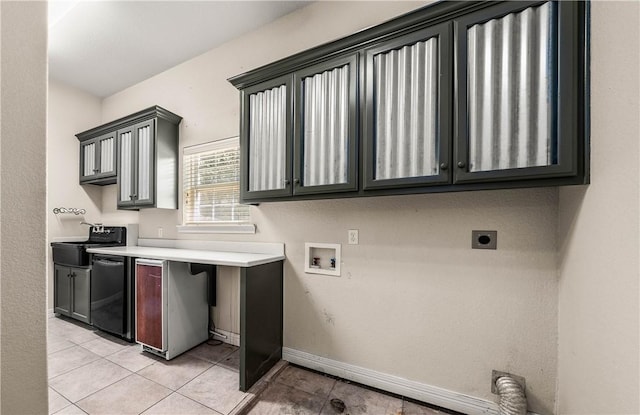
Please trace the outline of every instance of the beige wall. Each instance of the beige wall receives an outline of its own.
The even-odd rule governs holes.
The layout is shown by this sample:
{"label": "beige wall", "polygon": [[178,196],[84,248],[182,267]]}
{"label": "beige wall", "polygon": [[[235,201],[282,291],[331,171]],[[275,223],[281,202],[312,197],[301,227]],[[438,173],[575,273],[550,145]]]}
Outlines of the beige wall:
{"label": "beige wall", "polygon": [[45,213],[46,197],[46,93],[47,4],[43,2],[4,2],[0,2],[0,72],[1,84],[0,115],[1,119],[0,132],[0,248],[1,252],[0,273],[0,411],[5,414],[47,414],[47,386],[45,296],[46,280],[46,217]]}
{"label": "beige wall", "polygon": [[639,414],[640,408],[639,275],[639,145],[640,129],[638,124],[640,92],[639,39],[640,5],[636,2],[592,2],[591,125],[591,184],[586,188],[564,188],[560,189],[559,220],[559,414]]}
{"label": "beige wall", "polygon": [[[97,186],[80,186],[78,182],[79,160],[79,144],[75,134],[101,124],[101,100],[88,94],[49,79],[48,98],[47,131],[48,148],[47,155],[47,165],[48,207],[47,212],[49,241],[62,237],[80,237],[88,235],[88,227],[79,223],[82,221],[101,222],[102,190]],[[85,215],[63,214],[54,215],[53,209],[57,207],[85,209]],[[47,310],[53,310],[53,289],[48,289]],[[50,263],[48,275],[48,287],[53,287],[53,268]],[[50,260],[51,251],[47,249],[48,264]]]}
{"label": "beige wall", "polygon": [[[48,143],[47,163],[49,192],[48,201],[51,209],[47,212],[50,238],[84,235],[88,234],[88,227],[79,223],[82,221],[99,222],[102,214],[102,194],[100,186],[80,186],[78,182],[79,160],[79,142],[74,135],[81,132],[101,124],[101,99],[53,80],[49,80],[48,113],[48,123],[47,127]],[[54,207],[81,208],[87,210],[85,215],[64,214],[54,215],[52,211]]]}
{"label": "beige wall", "polygon": [[[138,213],[134,211],[130,212],[117,212],[116,206],[112,201],[115,196],[115,186],[108,186],[108,190],[96,185],[80,185],[78,181],[79,161],[79,142],[74,135],[102,124],[102,100],[87,93],[53,80],[49,80],[47,131],[48,148],[47,157],[48,211],[48,242],[61,238],[87,238],[89,231],[87,225],[81,225],[82,221],[115,225],[122,225],[138,222]],[[86,209],[83,215],[52,213],[55,207]],[[51,250],[47,250],[49,267],[48,278],[48,287],[53,287],[53,268],[50,256]],[[47,310],[53,310],[53,290],[49,288]],[[108,197],[108,203],[103,204],[104,197]]]}
{"label": "beige wall", "polygon": [[[251,236],[209,236],[214,239],[285,242],[288,261],[285,266],[285,346],[336,360],[480,398],[496,400],[490,392],[491,369],[509,371],[526,377],[531,410],[541,413],[552,413],[555,402],[557,335],[557,283],[556,260],[557,188],[304,202],[268,203],[251,209],[259,233]],[[158,103],[184,117],[181,127],[181,145],[189,145],[238,134],[239,93],[225,80],[234,75],[391,18],[422,5],[418,3],[386,2],[319,2],[103,100],[103,118],[105,122]],[[308,241],[343,243],[343,277],[337,278],[303,273],[303,244]],[[181,221],[180,211],[142,210],[140,216],[141,236],[157,237],[157,227],[162,227],[166,238],[180,237],[175,228]],[[470,238],[472,229],[497,229],[499,233],[498,251],[471,251]],[[103,191],[103,210],[116,205],[114,186]],[[347,229],[360,229],[360,246],[346,246]]]}

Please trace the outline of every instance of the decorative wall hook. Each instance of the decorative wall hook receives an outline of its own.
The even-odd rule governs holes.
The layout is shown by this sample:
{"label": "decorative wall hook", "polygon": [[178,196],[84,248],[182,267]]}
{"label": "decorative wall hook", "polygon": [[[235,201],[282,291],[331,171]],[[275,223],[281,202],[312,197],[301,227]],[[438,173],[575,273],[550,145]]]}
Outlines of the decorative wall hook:
{"label": "decorative wall hook", "polygon": [[58,208],[53,208],[53,213],[57,215],[60,214],[67,214],[84,215],[86,212],[86,210],[81,208],[80,209],[76,208],[67,208],[62,207]]}

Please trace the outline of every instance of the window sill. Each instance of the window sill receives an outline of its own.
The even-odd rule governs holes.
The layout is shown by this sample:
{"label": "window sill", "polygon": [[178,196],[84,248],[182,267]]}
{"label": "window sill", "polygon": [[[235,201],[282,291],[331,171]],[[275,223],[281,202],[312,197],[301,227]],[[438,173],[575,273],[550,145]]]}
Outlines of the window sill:
{"label": "window sill", "polygon": [[210,225],[178,225],[177,229],[179,233],[204,234],[256,234],[256,228],[254,224],[212,224]]}

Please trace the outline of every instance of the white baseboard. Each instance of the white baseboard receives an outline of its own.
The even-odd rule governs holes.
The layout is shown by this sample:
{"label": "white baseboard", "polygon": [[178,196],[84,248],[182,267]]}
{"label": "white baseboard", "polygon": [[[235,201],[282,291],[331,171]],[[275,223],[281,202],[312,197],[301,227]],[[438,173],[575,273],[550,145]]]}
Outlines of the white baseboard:
{"label": "white baseboard", "polygon": [[335,376],[427,403],[471,415],[491,414],[495,415],[499,413],[498,405],[495,403],[441,388],[408,380],[395,376],[341,362],[285,347],[283,351],[283,360],[305,367]]}
{"label": "white baseboard", "polygon": [[239,334],[230,332],[216,328],[216,332],[224,335],[227,337],[226,339],[219,336],[214,336],[213,339],[222,341],[222,342],[233,345],[239,347],[240,345],[240,336]]}

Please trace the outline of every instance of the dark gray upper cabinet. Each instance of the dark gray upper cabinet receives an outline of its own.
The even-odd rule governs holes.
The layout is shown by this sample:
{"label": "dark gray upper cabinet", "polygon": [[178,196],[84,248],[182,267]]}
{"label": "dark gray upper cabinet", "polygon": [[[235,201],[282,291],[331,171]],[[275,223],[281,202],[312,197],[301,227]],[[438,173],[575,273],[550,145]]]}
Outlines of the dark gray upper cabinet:
{"label": "dark gray upper cabinet", "polygon": [[119,144],[118,191],[118,208],[125,208],[147,206],[153,206],[155,199],[155,166],[156,162],[155,155],[155,120],[148,120],[117,131]]}
{"label": "dark gray upper cabinet", "polygon": [[140,121],[117,130],[117,138],[119,151],[118,164],[118,209],[124,209],[157,208],[178,209],[177,183],[178,173],[178,124],[181,119],[173,114],[163,114],[157,111],[153,118]]}
{"label": "dark gray upper cabinet", "polygon": [[241,126],[240,144],[242,149],[241,154],[241,195],[244,200],[261,199],[267,197],[279,197],[292,195],[292,165],[291,161],[292,147],[292,76],[287,75],[243,89],[241,97],[243,119]]}
{"label": "dark gray upper cabinet", "polygon": [[118,209],[137,209],[147,207],[177,209],[178,145],[180,116],[158,106],[154,106],[149,108],[81,133],[77,134],[80,144],[80,184],[118,184]]}
{"label": "dark gray upper cabinet", "polygon": [[533,179],[576,176],[579,170],[580,140],[584,133],[584,122],[578,114],[585,109],[580,106],[584,85],[580,82],[584,67],[579,48],[584,46],[580,38],[580,2],[516,2],[498,4],[455,19],[457,66],[456,80],[457,98],[457,144],[455,158],[455,183]]}
{"label": "dark gray upper cabinet", "polygon": [[366,73],[363,148],[364,158],[363,162],[364,178],[363,186],[364,190],[446,183],[450,181],[449,168],[451,133],[451,73],[452,67],[451,46],[451,25],[447,23],[424,29],[377,44],[365,50]]}
{"label": "dark gray upper cabinet", "polygon": [[293,195],[354,191],[358,189],[357,176],[357,100],[358,62],[357,55],[353,54],[314,65],[294,72],[295,95],[294,142]]}
{"label": "dark gray upper cabinet", "polygon": [[80,184],[96,184],[101,185],[112,184],[116,182],[116,143],[115,132],[112,132],[95,137],[95,136],[79,134],[77,136],[80,141]]}
{"label": "dark gray upper cabinet", "polygon": [[241,128],[242,165],[241,190],[243,200],[288,197],[297,195],[330,193],[357,190],[357,86],[358,62],[357,55],[352,54],[300,69],[290,74],[249,87],[242,91],[243,122]]}
{"label": "dark gray upper cabinet", "polygon": [[438,2],[342,39],[297,54],[229,79],[241,92],[242,201],[253,203],[270,200],[362,196],[581,184],[589,182],[588,115],[588,16],[586,2],[526,1],[500,2]]}

